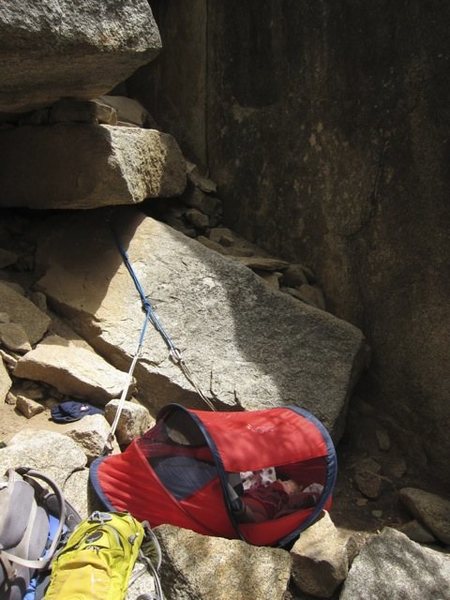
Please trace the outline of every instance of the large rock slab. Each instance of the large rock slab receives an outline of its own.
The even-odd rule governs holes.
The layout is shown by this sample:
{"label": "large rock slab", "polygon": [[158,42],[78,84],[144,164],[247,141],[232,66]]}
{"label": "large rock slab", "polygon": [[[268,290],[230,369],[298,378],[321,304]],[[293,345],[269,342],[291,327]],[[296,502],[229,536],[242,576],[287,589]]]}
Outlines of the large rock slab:
{"label": "large rock slab", "polygon": [[27,336],[30,343],[33,345],[43,337],[52,320],[33,303],[11,286],[4,282],[0,282],[0,303],[2,312],[7,314],[11,322],[21,325]]}
{"label": "large rock slab", "polygon": [[5,0],[0,4],[0,76],[2,83],[0,94],[0,111],[9,112],[23,111],[49,104],[62,97],[89,99],[107,92],[134,72],[138,67],[151,61],[161,48],[161,39],[147,0],[92,0],[86,3],[77,3],[70,0],[24,0],[20,2]]}
{"label": "large rock slab", "polygon": [[254,598],[260,600],[282,599],[286,592],[290,574],[291,560],[288,552],[278,549],[251,546],[242,541],[204,536],[190,531],[163,524],[154,530],[160,542],[163,556],[163,568],[161,572],[161,580],[164,592],[167,597],[179,600],[227,600],[231,598],[238,600],[248,600]]}
{"label": "large rock slab", "polygon": [[24,355],[17,363],[14,369],[14,376],[44,382],[53,386],[61,393],[87,400],[104,405],[112,399],[120,395],[127,382],[127,374],[115,368],[94,352],[82,347],[71,344],[58,336],[49,336],[33,350]]}
{"label": "large rock slab", "polygon": [[26,126],[0,131],[0,179],[2,186],[0,205],[11,207],[20,206],[36,209],[66,208],[75,209],[87,209],[101,206],[134,204],[150,197],[168,197],[181,194],[185,188],[186,176],[185,162],[177,143],[170,135],[154,130],[110,126],[106,125],[62,124],[51,126]]}
{"label": "large rock slab", "polygon": [[[299,405],[315,413],[337,437],[341,431],[348,395],[360,369],[359,356],[363,340],[359,330],[329,314],[299,303],[284,294],[270,290],[253,272],[133,209],[121,209],[112,220],[146,293],[153,301],[161,321],[179,348],[200,387],[222,409],[246,409],[269,408],[290,403]],[[57,220],[48,222],[48,232],[43,237],[37,260],[47,270],[39,285],[54,308],[66,316],[72,327],[84,336],[94,348],[119,368],[126,369],[136,349],[144,317],[139,296],[123,263],[103,214],[99,211],[64,217],[64,226]],[[205,408],[180,370],[169,358],[167,347],[158,333],[149,325],[141,359],[135,371],[140,399],[156,407],[175,401],[194,406]]]}
{"label": "large rock slab", "polygon": [[450,587],[450,556],[436,551],[424,548],[412,541],[405,535],[392,529],[385,528],[381,534],[372,538],[363,548],[354,561],[340,596],[340,600],[391,600],[395,599],[422,600],[427,599],[448,600]]}

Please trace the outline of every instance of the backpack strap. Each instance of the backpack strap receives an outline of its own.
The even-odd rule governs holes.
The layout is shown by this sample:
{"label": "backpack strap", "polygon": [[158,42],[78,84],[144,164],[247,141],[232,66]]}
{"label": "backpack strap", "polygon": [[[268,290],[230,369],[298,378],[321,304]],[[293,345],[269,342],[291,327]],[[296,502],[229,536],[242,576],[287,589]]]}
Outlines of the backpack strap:
{"label": "backpack strap", "polygon": [[[18,557],[11,554],[7,552],[2,550],[0,553],[0,560],[3,566],[8,563],[6,561],[20,565],[28,568],[35,569],[41,569],[46,568],[48,564],[52,558],[42,558],[35,560],[31,560]],[[7,569],[6,569],[8,576],[11,572]],[[12,572],[14,575],[14,568]]]}
{"label": "backpack strap", "polygon": [[59,487],[54,480],[39,472],[27,467],[19,467],[15,471],[31,484],[33,484],[32,478],[44,481],[52,490],[57,500],[58,508],[58,514],[54,516],[58,517],[58,526],[54,538],[50,547],[46,552],[46,556],[36,560],[30,560],[18,557],[1,550],[1,554],[11,562],[33,569],[43,569],[49,564],[55,552],[62,534],[65,521],[66,513],[65,503],[63,495]]}
{"label": "backpack strap", "polygon": [[3,568],[5,572],[6,576],[8,580],[12,580],[14,578],[15,574],[14,569],[10,561],[4,556],[4,552],[0,550],[0,564]]}

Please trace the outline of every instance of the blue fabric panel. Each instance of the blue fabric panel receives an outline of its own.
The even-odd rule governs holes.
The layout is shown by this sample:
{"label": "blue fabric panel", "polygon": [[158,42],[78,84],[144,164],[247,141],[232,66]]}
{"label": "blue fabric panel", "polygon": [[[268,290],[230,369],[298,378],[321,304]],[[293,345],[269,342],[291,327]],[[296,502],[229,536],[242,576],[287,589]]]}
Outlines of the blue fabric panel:
{"label": "blue fabric panel", "polygon": [[168,457],[151,459],[151,464],[159,478],[168,491],[178,500],[182,500],[190,496],[203,487],[217,476],[217,470],[215,466],[191,457],[181,456]]}

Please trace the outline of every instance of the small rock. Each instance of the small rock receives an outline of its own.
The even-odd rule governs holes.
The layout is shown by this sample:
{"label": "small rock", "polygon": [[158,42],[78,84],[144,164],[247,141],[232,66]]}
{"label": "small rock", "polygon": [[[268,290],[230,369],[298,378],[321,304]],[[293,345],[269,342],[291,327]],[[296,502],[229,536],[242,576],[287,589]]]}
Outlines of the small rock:
{"label": "small rock", "polygon": [[209,233],[209,239],[222,245],[228,247],[234,245],[237,238],[230,229],[221,227],[213,228]]}
{"label": "small rock", "polygon": [[51,106],[49,114],[49,122],[53,124],[64,122],[73,122],[94,124],[98,122],[96,116],[97,105],[93,102],[89,101],[66,99],[60,99]]}
{"label": "small rock", "polygon": [[24,328],[20,324],[9,322],[11,323],[0,323],[0,342],[9,350],[23,354],[31,350],[32,348]]}
{"label": "small rock", "polygon": [[[116,436],[119,444],[124,445],[128,444],[135,438],[143,434],[154,425],[154,421],[147,409],[143,406],[134,402],[126,402],[121,413],[116,431]],[[112,400],[105,406],[105,416],[110,425],[115,419],[120,400]]]}
{"label": "small rock", "polygon": [[97,105],[96,118],[97,123],[102,124],[112,125],[116,125],[118,121],[117,112],[113,107],[101,102],[97,100],[94,100],[95,104]]}
{"label": "small rock", "polygon": [[17,364],[18,360],[18,358],[17,358],[11,354],[6,352],[0,348],[0,356],[2,359],[5,365],[7,365],[10,369],[14,369]]}
{"label": "small rock", "polygon": [[254,257],[236,257],[233,259],[245,266],[254,270],[271,271],[278,271],[284,268],[288,263],[280,259],[252,256]]}
{"label": "small rock", "polygon": [[173,228],[182,233],[186,236],[192,238],[196,238],[197,234],[196,230],[192,227],[188,227],[185,223],[183,218],[172,214],[168,214],[163,219],[166,224]]}
{"label": "small rock", "polygon": [[192,182],[194,186],[198,187],[201,191],[208,194],[212,193],[216,193],[217,189],[215,182],[208,178],[201,175],[197,166],[189,161],[186,161],[186,166],[188,179]]}
{"label": "small rock", "polygon": [[422,523],[442,542],[450,545],[450,501],[435,494],[414,488],[402,488],[399,493],[399,497],[402,502],[418,520]]}
{"label": "small rock", "polygon": [[385,429],[377,428],[375,432],[379,448],[383,451],[389,451],[391,444],[390,438],[388,433]]}
{"label": "small rock", "polygon": [[368,498],[357,498],[355,502],[356,505],[361,507],[367,505],[369,501]]}
{"label": "small rock", "polygon": [[348,573],[349,563],[347,547],[347,540],[339,534],[327,512],[323,517],[303,532],[291,551],[291,555],[293,560],[292,577],[297,587],[303,592],[321,598],[330,598],[339,585],[344,581]]}
{"label": "small rock", "polygon": [[123,96],[104,95],[98,98],[98,101],[102,104],[113,108],[116,112],[117,124],[130,125],[134,125],[140,127],[150,127],[157,128],[149,112],[136,100]]}
{"label": "small rock", "polygon": [[282,285],[286,287],[296,288],[309,283],[309,280],[306,275],[304,266],[300,264],[291,264],[283,271]]}
{"label": "small rock", "polygon": [[209,225],[209,221],[208,216],[204,214],[195,208],[191,208],[186,211],[184,215],[187,222],[192,225],[196,228],[200,230],[205,230]]}
{"label": "small rock", "polygon": [[6,396],[5,401],[6,404],[13,406],[15,406],[17,400],[15,394],[10,391],[9,391]]}
{"label": "small rock", "polygon": [[44,406],[33,400],[22,395],[18,395],[16,401],[16,408],[28,419],[29,419],[45,410]]}
{"label": "small rock", "polygon": [[110,428],[108,423],[104,416],[99,414],[89,415],[72,424],[72,429],[64,433],[78,444],[79,444],[85,453],[89,464],[96,458],[102,454],[109,434]]}
{"label": "small rock", "polygon": [[8,314],[4,312],[0,312],[0,324],[8,323],[10,322],[10,318]]}
{"label": "small rock", "polygon": [[117,369],[108,363],[97,354],[82,347],[71,345],[64,339],[57,336],[49,336],[33,350],[29,352],[19,360],[14,370],[14,374],[18,377],[47,383],[57,388],[61,392],[79,398],[84,398],[104,405],[111,399],[119,396],[127,380],[127,374]]}
{"label": "small rock", "polygon": [[187,206],[197,209],[209,217],[212,217],[221,211],[222,204],[220,200],[213,196],[208,195],[204,193],[198,188],[194,188],[192,191],[185,196],[184,201]]}
{"label": "small rock", "polygon": [[415,542],[427,544],[434,543],[437,541],[435,537],[431,532],[420,523],[416,520],[411,520],[397,529],[409,537],[408,538]]}
{"label": "small rock", "polygon": [[229,253],[227,249],[222,246],[221,244],[203,236],[198,236],[197,241],[208,248],[217,252],[221,254],[226,255]]}
{"label": "small rock", "polygon": [[372,499],[378,498],[381,492],[382,484],[382,480],[379,474],[381,467],[376,461],[370,458],[359,460],[355,468],[355,483],[360,492],[365,496]]}
{"label": "small rock", "polygon": [[383,512],[382,510],[374,509],[376,510],[372,510],[371,513],[375,518],[379,519],[383,516]]}

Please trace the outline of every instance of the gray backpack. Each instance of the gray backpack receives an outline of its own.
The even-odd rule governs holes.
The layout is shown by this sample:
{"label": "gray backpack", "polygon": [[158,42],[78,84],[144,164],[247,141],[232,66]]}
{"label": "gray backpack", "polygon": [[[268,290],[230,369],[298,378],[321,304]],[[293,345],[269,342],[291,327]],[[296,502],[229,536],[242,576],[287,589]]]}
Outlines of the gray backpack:
{"label": "gray backpack", "polygon": [[[61,491],[54,481],[46,476],[29,468],[22,467],[15,469],[9,469],[6,474],[6,481],[0,481],[0,599],[5,600],[22,600],[27,594],[27,600],[33,598],[37,600],[43,597],[46,585],[46,575],[51,561],[61,542],[64,533],[72,531],[81,518],[75,509],[65,500]],[[44,488],[38,480],[46,484]],[[30,589],[30,581],[33,591],[26,591]]]}

